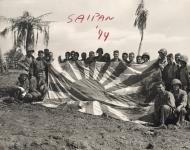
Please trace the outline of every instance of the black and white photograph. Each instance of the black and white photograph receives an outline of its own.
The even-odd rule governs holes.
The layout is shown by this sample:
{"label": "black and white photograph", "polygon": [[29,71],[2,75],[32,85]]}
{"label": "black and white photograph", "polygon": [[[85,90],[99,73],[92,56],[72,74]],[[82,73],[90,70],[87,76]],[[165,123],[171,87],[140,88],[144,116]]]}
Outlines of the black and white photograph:
{"label": "black and white photograph", "polygon": [[0,150],[144,150],[148,149],[155,150],[190,150],[190,61],[188,61],[190,57],[190,0],[70,0],[0,0]]}

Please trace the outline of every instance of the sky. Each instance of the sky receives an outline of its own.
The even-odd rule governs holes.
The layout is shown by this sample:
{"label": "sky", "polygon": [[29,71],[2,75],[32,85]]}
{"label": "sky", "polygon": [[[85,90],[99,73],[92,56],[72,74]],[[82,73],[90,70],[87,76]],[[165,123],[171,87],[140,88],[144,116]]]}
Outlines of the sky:
{"label": "sky", "polygon": [[[113,50],[120,50],[121,52],[134,52],[137,54],[138,45],[140,40],[140,34],[138,29],[133,26],[135,18],[135,11],[140,0],[0,0],[0,16],[11,17],[17,17],[22,15],[23,11],[27,10],[34,16],[41,16],[39,15],[49,12],[53,13],[43,19],[46,20],[55,21],[50,26],[50,39],[48,48],[53,51],[55,56],[63,56],[66,51],[74,50],[80,52],[96,51],[99,46],[103,48],[105,52],[112,54]],[[190,46],[190,0],[145,0],[145,7],[148,11],[147,27],[144,34],[144,38],[141,53],[145,52],[149,52],[152,59],[157,58],[159,49],[164,48],[168,49],[168,53],[175,53],[179,52],[190,57],[190,51],[189,53]],[[72,17],[73,19],[82,14],[87,18],[90,14],[92,17],[96,13],[102,14],[100,15],[115,17],[111,20],[102,22],[92,21],[83,21],[83,23],[74,23],[76,22],[66,23],[69,21],[68,16],[75,13]],[[4,53],[11,48],[13,44],[13,38],[11,34],[4,38],[0,37],[0,47]],[[45,48],[41,38],[37,47],[36,50],[43,49]],[[98,32],[100,28],[103,32],[102,37],[98,40]],[[2,30],[7,24],[0,22],[0,30]],[[109,35],[106,41],[104,41],[104,37],[109,31]]]}

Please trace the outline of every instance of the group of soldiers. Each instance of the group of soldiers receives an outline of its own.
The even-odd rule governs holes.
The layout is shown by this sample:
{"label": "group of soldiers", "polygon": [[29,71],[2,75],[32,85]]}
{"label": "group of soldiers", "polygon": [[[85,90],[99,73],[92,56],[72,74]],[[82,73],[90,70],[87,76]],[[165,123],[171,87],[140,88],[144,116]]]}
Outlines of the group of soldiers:
{"label": "group of soldiers", "polygon": [[[189,74],[187,66],[188,61],[188,57],[177,52],[174,56],[171,52],[168,54],[166,49],[161,49],[158,51],[159,57],[155,65],[160,69],[162,80],[155,85],[157,92],[157,94],[154,99],[154,116],[155,124],[161,127],[166,128],[168,123],[173,123],[180,127],[184,123],[186,119],[190,121],[190,103],[187,101],[190,101],[190,81]],[[26,55],[18,64],[23,67],[26,72],[19,75],[17,86],[19,90],[16,93],[16,97],[23,100],[28,102],[36,100],[42,100],[46,94],[48,89],[48,67],[53,60],[53,53],[47,49],[38,51],[38,57],[35,59],[33,55],[34,50],[28,50]],[[147,53],[145,53],[141,56],[136,56],[136,61],[134,52],[128,53],[122,53],[122,61],[119,57],[119,51],[115,50],[113,53],[113,58],[111,59],[108,53],[103,54],[103,49],[99,47],[96,51],[97,55],[92,51],[89,52],[89,58],[85,52],[81,53],[81,60],[88,64],[96,61],[101,62],[114,62],[121,61],[128,66],[135,64],[140,64],[147,63],[150,59],[150,55]],[[58,60],[61,64],[68,61],[79,61],[79,53],[74,51],[65,53],[65,59],[62,59],[59,55]]]}
{"label": "group of soldiers", "polygon": [[177,52],[174,56],[172,53],[167,54],[167,50],[165,49],[161,49],[157,52],[159,53],[159,58],[157,62],[158,66],[160,69],[162,77],[162,81],[157,83],[156,84],[157,94],[154,100],[154,114],[155,124],[161,127],[166,128],[167,128],[167,124],[171,123],[180,126],[186,122],[186,119],[190,121],[190,102],[189,104],[190,98],[190,82],[188,69],[187,65],[188,61],[188,57]]}
{"label": "group of soldiers", "polygon": [[[143,56],[138,55],[135,59],[135,54],[132,52],[129,53],[129,54],[125,52],[126,53],[122,53],[122,59],[119,58],[119,50],[115,50],[113,53],[113,57],[112,60],[109,53],[104,53],[102,48],[98,48],[96,51],[97,55],[95,55],[94,51],[90,51],[89,54],[88,58],[86,52],[82,52],[81,54],[81,58],[80,60],[86,62],[84,63],[89,64],[96,61],[101,62],[109,62],[122,61],[127,65],[129,66],[133,64],[140,64],[148,62],[150,59],[150,55],[146,52],[141,55]],[[62,60],[61,56],[58,57],[59,62],[62,63],[69,61],[75,61],[79,60],[79,54],[78,52],[72,51],[70,52],[66,52],[65,55],[65,59]]]}
{"label": "group of soldiers", "polygon": [[48,90],[48,68],[51,63],[53,60],[53,53],[48,50],[50,49],[44,49],[44,51],[40,50],[38,52],[38,57],[36,58],[33,56],[34,50],[27,50],[26,56],[24,56],[19,60],[18,64],[24,71],[19,75],[18,80],[16,84],[17,85],[17,89],[14,96],[17,99],[21,100],[25,102],[30,102],[43,100]]}

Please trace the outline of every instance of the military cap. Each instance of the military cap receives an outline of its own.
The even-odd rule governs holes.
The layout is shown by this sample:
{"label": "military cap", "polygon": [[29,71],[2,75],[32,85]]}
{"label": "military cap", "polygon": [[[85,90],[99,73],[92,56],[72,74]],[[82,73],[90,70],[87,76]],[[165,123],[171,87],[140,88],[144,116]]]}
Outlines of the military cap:
{"label": "military cap", "polygon": [[161,53],[165,55],[166,57],[167,53],[167,50],[164,48],[161,49],[157,52],[160,53]]}
{"label": "military cap", "polygon": [[149,60],[150,58],[150,54],[148,52],[144,52],[142,55],[142,58],[147,57],[148,57]]}
{"label": "military cap", "polygon": [[173,79],[172,81],[172,85],[180,85],[181,87],[182,84],[180,80],[178,79]]}

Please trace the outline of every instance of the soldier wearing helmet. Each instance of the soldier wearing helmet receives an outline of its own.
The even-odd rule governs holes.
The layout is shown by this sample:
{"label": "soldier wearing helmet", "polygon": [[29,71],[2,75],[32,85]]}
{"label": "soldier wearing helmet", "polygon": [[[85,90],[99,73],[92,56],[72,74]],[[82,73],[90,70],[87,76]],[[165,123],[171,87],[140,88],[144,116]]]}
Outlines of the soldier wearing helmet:
{"label": "soldier wearing helmet", "polygon": [[148,52],[146,52],[142,54],[142,58],[143,62],[144,63],[148,62],[150,60],[150,56]]}
{"label": "soldier wearing helmet", "polygon": [[33,56],[34,50],[33,49],[29,49],[28,51],[27,49],[26,55],[19,59],[21,60],[18,61],[18,65],[23,69],[28,72],[28,74],[33,73],[34,73],[34,69],[35,57]]}
{"label": "soldier wearing helmet", "polygon": [[158,51],[159,54],[158,65],[161,70],[162,72],[164,68],[167,64],[167,59],[166,58],[167,54],[167,50],[163,48]]}
{"label": "soldier wearing helmet", "polygon": [[159,82],[154,86],[156,86],[157,94],[155,97],[154,102],[154,117],[155,125],[158,125],[162,128],[166,128],[167,127],[166,125],[167,121],[171,118],[174,111],[176,107],[175,106],[175,100],[173,94],[170,92],[165,90],[165,86],[163,82]]}
{"label": "soldier wearing helmet", "polygon": [[186,91],[182,90],[181,88],[182,84],[180,80],[178,79],[173,79],[171,85],[172,83],[172,92],[174,96],[175,100],[176,110],[175,108],[174,114],[176,121],[176,125],[179,126],[183,123],[184,123],[185,119],[185,115],[187,114],[186,108],[187,104],[187,95]]}
{"label": "soldier wearing helmet", "polygon": [[167,60],[168,64],[164,67],[162,74],[162,79],[164,82],[166,86],[166,90],[169,90],[169,92],[172,88],[171,84],[172,80],[176,78],[177,76],[177,68],[178,70],[176,63],[174,61],[173,53],[172,55],[171,53],[167,55]]}
{"label": "soldier wearing helmet", "polygon": [[[35,69],[35,75],[36,79],[33,77],[29,80],[32,81],[33,87],[33,95],[36,95],[34,96],[39,97],[39,95],[38,91],[42,94],[40,94],[43,100],[43,96],[44,98],[47,92],[46,74],[46,65],[47,65],[44,59],[44,51],[40,51],[42,50],[38,51],[38,57],[36,58]],[[37,79],[37,85],[36,87],[35,83]]]}
{"label": "soldier wearing helmet", "polygon": [[187,66],[188,58],[187,56],[183,55],[182,55],[180,59],[180,65],[181,65],[177,72],[177,77],[182,83],[182,89],[186,91],[187,92],[188,92],[190,84],[190,82],[188,70]]}

